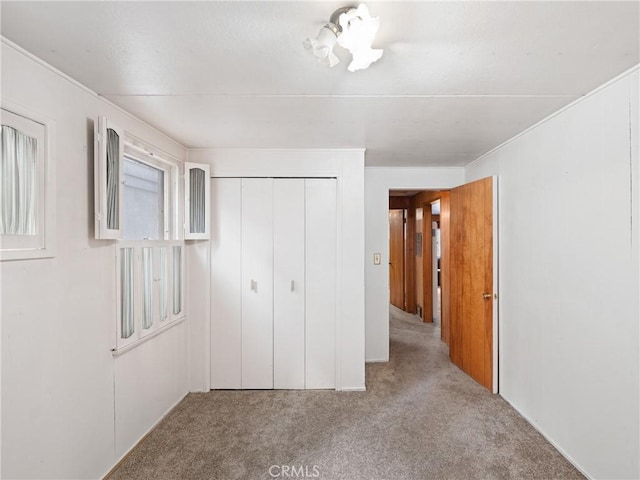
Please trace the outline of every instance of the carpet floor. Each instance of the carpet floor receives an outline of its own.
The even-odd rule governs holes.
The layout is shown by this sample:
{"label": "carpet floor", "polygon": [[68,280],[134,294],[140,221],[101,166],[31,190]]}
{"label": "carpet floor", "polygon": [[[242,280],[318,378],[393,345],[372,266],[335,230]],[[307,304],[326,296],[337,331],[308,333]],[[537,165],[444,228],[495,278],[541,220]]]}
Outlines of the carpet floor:
{"label": "carpet floor", "polygon": [[303,391],[218,391],[188,395],[130,454],[111,476],[110,480],[201,480],[254,480],[278,478],[314,478],[319,480],[436,479],[580,479],[584,477],[508,404],[499,395],[493,395],[472,380],[449,361],[447,346],[440,342],[440,329],[392,307],[390,329],[390,362],[366,365],[367,392]]}

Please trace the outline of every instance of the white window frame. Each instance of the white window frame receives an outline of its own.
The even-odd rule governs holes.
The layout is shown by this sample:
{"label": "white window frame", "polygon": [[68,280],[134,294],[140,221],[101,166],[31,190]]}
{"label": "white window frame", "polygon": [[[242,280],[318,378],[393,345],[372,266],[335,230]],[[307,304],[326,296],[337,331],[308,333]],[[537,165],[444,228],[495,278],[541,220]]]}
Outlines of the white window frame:
{"label": "white window frame", "polygon": [[10,101],[2,99],[0,103],[0,123],[4,125],[13,126],[27,135],[36,137],[38,141],[38,157],[41,163],[36,173],[37,177],[38,190],[37,194],[38,202],[37,210],[39,214],[37,235],[0,235],[0,261],[52,258],[56,256],[56,234],[55,229],[56,219],[55,188],[56,184],[54,155],[55,123],[52,119]]}

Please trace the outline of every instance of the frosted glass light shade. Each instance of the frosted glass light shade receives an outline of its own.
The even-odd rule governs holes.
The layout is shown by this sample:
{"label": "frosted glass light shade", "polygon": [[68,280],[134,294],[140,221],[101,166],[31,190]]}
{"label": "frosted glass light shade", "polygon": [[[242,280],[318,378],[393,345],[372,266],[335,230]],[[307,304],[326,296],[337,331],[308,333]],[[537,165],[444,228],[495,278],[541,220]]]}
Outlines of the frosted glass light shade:
{"label": "frosted glass light shade", "polygon": [[352,72],[369,67],[371,63],[375,62],[382,57],[383,50],[379,49],[372,49],[372,45],[379,27],[380,22],[378,17],[374,18],[370,16],[368,9],[365,4],[361,4],[356,8],[348,11],[340,15],[339,22],[342,32],[337,39],[337,43],[344,48],[348,49],[353,57],[352,61],[347,69]]}
{"label": "frosted glass light shade", "polygon": [[304,48],[316,58],[320,63],[332,67],[339,63],[337,56],[333,53],[333,49],[336,43],[337,38],[335,33],[329,28],[325,26],[320,31],[318,35],[315,39],[307,38],[303,43]]}

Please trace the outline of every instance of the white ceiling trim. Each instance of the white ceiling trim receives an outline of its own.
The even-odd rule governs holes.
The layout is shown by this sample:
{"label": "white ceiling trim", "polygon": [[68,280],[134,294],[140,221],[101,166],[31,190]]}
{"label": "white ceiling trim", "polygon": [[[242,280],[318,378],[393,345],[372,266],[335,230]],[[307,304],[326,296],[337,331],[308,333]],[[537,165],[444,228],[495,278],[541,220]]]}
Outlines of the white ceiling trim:
{"label": "white ceiling trim", "polygon": [[208,93],[169,93],[165,94],[143,93],[103,93],[99,95],[107,97],[211,97],[266,98],[344,98],[373,99],[377,98],[394,99],[418,99],[441,98],[575,98],[579,96],[574,94],[264,94]]}

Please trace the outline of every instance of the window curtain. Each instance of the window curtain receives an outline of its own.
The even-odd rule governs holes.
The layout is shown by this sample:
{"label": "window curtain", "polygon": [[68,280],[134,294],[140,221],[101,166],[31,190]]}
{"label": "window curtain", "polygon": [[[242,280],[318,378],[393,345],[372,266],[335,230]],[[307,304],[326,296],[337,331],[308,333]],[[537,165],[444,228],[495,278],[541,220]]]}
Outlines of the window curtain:
{"label": "window curtain", "polygon": [[167,269],[168,265],[167,258],[167,248],[162,246],[159,250],[160,255],[159,258],[159,311],[160,321],[165,321],[168,317],[168,298],[167,294],[168,280]]}
{"label": "window curtain", "polygon": [[145,247],[142,249],[143,291],[143,329],[149,329],[153,324],[153,265],[152,247]]}
{"label": "window curtain", "polygon": [[205,171],[197,168],[190,169],[190,233],[205,233]]}
{"label": "window curtain", "polygon": [[182,310],[181,302],[182,298],[181,282],[182,278],[181,272],[182,272],[182,246],[174,246],[173,249],[173,314],[176,315],[180,314]]}
{"label": "window curtain", "polygon": [[132,336],[135,330],[134,321],[134,248],[123,248],[121,251],[121,337],[126,339]]}
{"label": "window curtain", "polygon": [[9,126],[2,125],[1,137],[0,186],[0,197],[2,204],[0,211],[0,234],[7,235],[38,235],[38,226],[37,212],[38,208],[37,193],[37,139],[26,135]]}
{"label": "window curtain", "polygon": [[112,129],[107,129],[106,151],[107,161],[106,170],[107,168],[107,229],[119,229],[119,191],[120,187],[119,176],[119,152],[120,154],[119,144],[120,140],[118,134]]}

